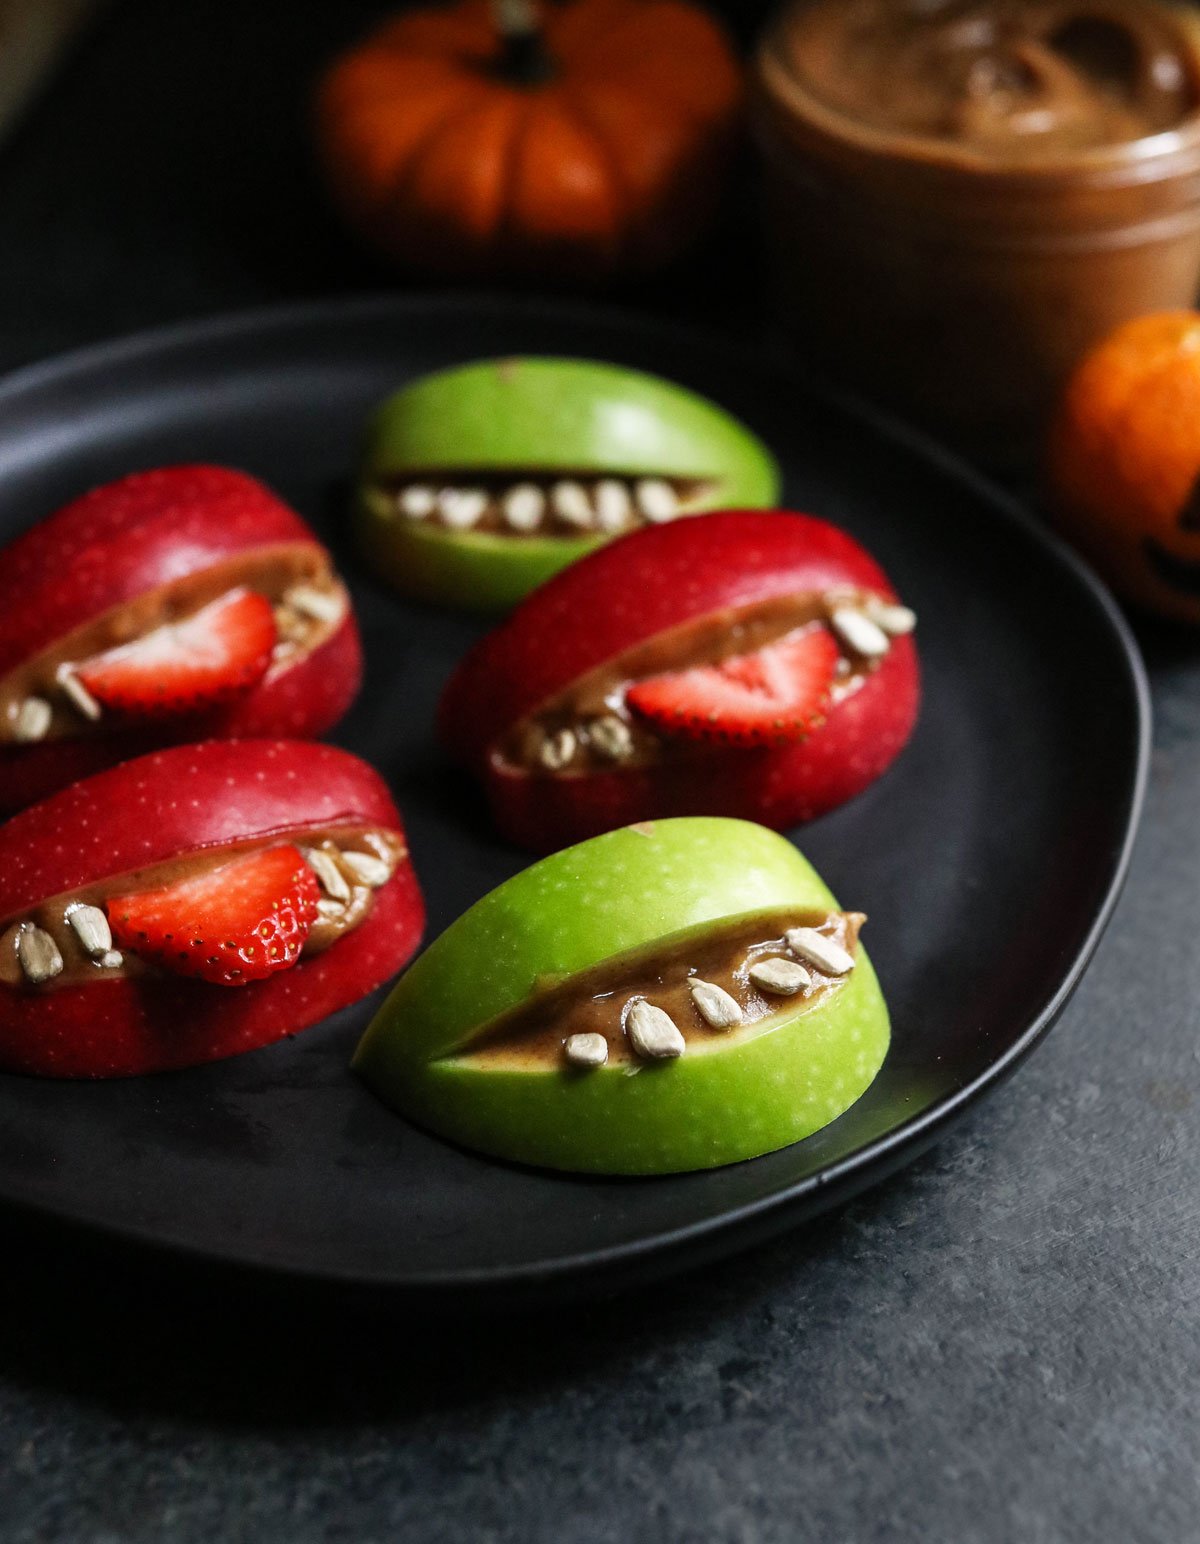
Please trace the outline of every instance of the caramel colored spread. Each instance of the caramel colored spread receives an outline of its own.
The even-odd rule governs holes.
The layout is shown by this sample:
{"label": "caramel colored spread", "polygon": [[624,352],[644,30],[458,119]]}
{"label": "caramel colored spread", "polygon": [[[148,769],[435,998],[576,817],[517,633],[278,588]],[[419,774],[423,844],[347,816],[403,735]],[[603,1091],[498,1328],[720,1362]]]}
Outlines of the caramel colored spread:
{"label": "caramel colored spread", "polygon": [[[308,957],[324,951],[371,914],[375,886],[365,883],[345,859],[347,853],[376,859],[386,867],[388,878],[407,852],[398,834],[373,828],[343,827],[295,831],[266,842],[260,838],[184,854],[171,860],[126,873],[48,899],[14,917],[0,919],[0,985],[42,991],[134,976],[157,970],[130,952],[112,951],[116,958],[107,962],[89,955],[69,918],[72,909],[83,906],[105,910],[107,902],[121,895],[155,890],[215,870],[243,852],[287,842],[303,851],[322,850],[334,861],[344,881],[345,898],[333,898],[324,886],[321,914],[310,929],[301,957]],[[31,984],[21,962],[18,945],[22,930],[32,926],[50,937],[62,961],[61,968],[47,981]]]}
{"label": "caramel colored spread", "polygon": [[[62,686],[61,671],[139,638],[164,625],[185,620],[221,596],[242,587],[263,595],[275,608],[278,638],[267,677],[268,681],[320,646],[339,626],[350,603],[323,550],[309,543],[260,548],[214,565],[134,597],[56,640],[54,644],[0,679],[0,744],[21,739],[15,724],[22,705],[32,699],[47,703],[50,710],[49,726],[37,739],[50,740],[103,730],[106,714],[94,722],[82,713]],[[299,592],[324,598],[321,616],[299,611],[287,598]]]}
{"label": "caramel colored spread", "polygon": [[[496,765],[553,773],[582,774],[613,767],[639,768],[698,752],[697,742],[661,734],[629,709],[625,695],[631,683],[661,673],[720,663],[734,657],[754,652],[806,628],[826,624],[836,607],[868,603],[866,592],[843,590],[816,594],[780,596],[748,607],[720,610],[658,634],[582,676],[515,725],[493,753]],[[830,702],[839,701],[856,690],[879,662],[843,654]],[[565,744],[571,736],[571,754],[563,760],[552,753],[556,744]],[[619,736],[610,728],[614,721],[624,729]]]}
{"label": "caramel colored spread", "polygon": [[1196,110],[1200,97],[1190,48],[1176,19],[1161,5],[1138,0],[840,0],[817,0],[794,11],[782,45],[796,80],[829,108],[880,133],[951,142],[978,155],[1008,162],[1051,159],[1135,141],[1173,129]]}
{"label": "caramel colored spread", "polygon": [[[595,1033],[607,1040],[609,1064],[643,1065],[631,1047],[625,1026],[631,1004],[642,999],[667,1013],[681,1032],[689,1054],[730,1044],[741,1036],[755,1032],[770,1016],[810,1011],[825,1002],[847,979],[806,966],[812,984],[791,996],[759,990],[748,974],[757,961],[788,954],[785,932],[794,927],[811,927],[855,955],[863,914],[792,909],[751,914],[713,924],[711,930],[688,932],[609,959],[556,983],[538,983],[528,999],[494,1021],[453,1055],[498,1069],[534,1069],[562,1065],[566,1040],[573,1035]],[[741,1022],[732,1028],[714,1029],[699,1011],[688,983],[693,977],[719,986],[734,999],[741,1011]]]}

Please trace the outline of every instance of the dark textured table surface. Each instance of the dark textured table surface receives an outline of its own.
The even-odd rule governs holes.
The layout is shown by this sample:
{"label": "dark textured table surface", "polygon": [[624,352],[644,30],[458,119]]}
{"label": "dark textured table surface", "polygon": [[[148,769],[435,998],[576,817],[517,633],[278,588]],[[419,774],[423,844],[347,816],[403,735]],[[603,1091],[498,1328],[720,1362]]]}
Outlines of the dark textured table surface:
{"label": "dark textured table surface", "polygon": [[[334,1304],[133,1272],[121,1256],[23,1232],[0,1232],[0,1540],[93,1544],[148,1540],[794,1541],[1185,1541],[1200,1538],[1200,1035],[1200,907],[1200,658],[1186,640],[1146,634],[1157,716],[1150,803],[1127,891],[1093,968],[1058,1028],[1020,1074],[913,1168],[823,1223],[723,1265],[616,1302],[504,1323],[425,1326],[353,1317]],[[303,92],[321,57],[357,30],[372,6],[241,0],[129,0],[103,19],[0,158],[0,363],[5,367],[121,330],[233,306],[379,286],[383,279],[322,214],[303,153]],[[628,298],[746,333],[757,325],[757,289],[736,222],[679,283]]]}

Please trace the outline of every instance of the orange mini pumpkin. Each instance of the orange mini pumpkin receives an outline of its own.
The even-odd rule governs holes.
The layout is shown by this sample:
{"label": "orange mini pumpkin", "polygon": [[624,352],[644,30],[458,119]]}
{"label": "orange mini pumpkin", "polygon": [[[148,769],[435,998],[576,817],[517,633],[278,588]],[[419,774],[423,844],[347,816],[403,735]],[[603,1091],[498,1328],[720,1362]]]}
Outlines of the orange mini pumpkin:
{"label": "orange mini pumpkin", "polygon": [[1048,465],[1051,496],[1059,526],[1122,595],[1137,604],[1171,618],[1200,624],[1200,312],[1181,312],[1146,316],[1121,327],[1083,360],[1069,383],[1051,432]]}
{"label": "orange mini pumpkin", "polygon": [[714,206],[741,112],[743,77],[728,42],[710,16],[681,0],[572,0],[535,10],[524,0],[460,0],[444,8],[412,11],[391,21],[335,63],[320,86],[317,133],[330,188],[349,220],[371,243],[404,263],[449,275],[589,280],[659,268],[678,254],[702,228]]}

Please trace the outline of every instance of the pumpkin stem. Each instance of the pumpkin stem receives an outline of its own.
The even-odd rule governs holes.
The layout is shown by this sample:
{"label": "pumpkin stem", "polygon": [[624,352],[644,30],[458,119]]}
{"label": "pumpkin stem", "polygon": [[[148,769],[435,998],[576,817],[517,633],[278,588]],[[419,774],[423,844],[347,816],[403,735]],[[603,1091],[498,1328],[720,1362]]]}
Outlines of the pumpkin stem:
{"label": "pumpkin stem", "polygon": [[539,84],[552,76],[555,71],[554,63],[545,46],[540,20],[534,0],[491,0],[493,19],[502,44],[497,69],[502,78],[513,84],[531,86]]}

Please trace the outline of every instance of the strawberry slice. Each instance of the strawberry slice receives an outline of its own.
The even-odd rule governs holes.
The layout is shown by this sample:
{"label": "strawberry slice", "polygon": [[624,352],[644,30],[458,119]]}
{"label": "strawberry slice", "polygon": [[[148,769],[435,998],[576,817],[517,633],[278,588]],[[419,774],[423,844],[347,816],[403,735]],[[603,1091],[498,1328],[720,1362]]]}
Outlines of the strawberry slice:
{"label": "strawberry slice", "polygon": [[143,636],[77,665],[76,673],[93,697],[110,709],[129,715],[154,717],[203,709],[249,690],[266,675],[278,634],[272,605],[261,594],[245,589],[235,589],[181,621],[168,623]]}
{"label": "strawberry slice", "polygon": [[114,897],[107,902],[106,909],[116,946],[176,973],[216,984],[236,986],[263,979],[296,963],[317,914],[320,891],[316,877],[295,845],[253,850],[211,870],[160,889]]}
{"label": "strawberry slice", "polygon": [[798,742],[823,720],[841,650],[829,630],[821,624],[786,637],[755,652],[733,657],[717,665],[696,667],[646,678],[632,684],[626,693],[629,706],[665,733],[700,740],[742,746],[769,746]]}

